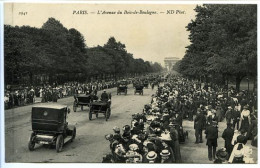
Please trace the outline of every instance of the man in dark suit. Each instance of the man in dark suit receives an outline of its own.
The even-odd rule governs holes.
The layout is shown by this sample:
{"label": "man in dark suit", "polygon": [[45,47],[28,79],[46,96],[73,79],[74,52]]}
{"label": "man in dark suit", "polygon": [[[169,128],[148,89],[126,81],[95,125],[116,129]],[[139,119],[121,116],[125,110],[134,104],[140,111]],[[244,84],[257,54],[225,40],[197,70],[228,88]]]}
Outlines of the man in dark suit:
{"label": "man in dark suit", "polygon": [[233,126],[234,130],[236,126],[237,128],[237,130],[239,130],[239,126],[240,116],[241,115],[239,110],[235,109],[234,109],[232,114],[233,124]]}
{"label": "man in dark suit", "polygon": [[198,108],[196,118],[195,116],[194,125],[195,132],[196,142],[194,143],[203,143],[202,138],[202,131],[205,126],[206,119],[204,115],[202,113],[200,108]]}
{"label": "man in dark suit", "polygon": [[106,91],[105,89],[101,95],[101,101],[103,101],[107,102],[109,98],[109,96],[106,92]]}
{"label": "man in dark suit", "polygon": [[218,131],[217,122],[213,121],[211,125],[206,128],[205,132],[207,140],[206,146],[207,144],[208,148],[208,157],[211,162],[213,157],[213,160],[215,160],[216,150],[217,145]]}
{"label": "man in dark suit", "polygon": [[231,123],[227,123],[227,127],[224,131],[222,135],[222,137],[225,141],[225,147],[228,154],[228,156],[230,156],[233,149],[233,146],[231,142],[232,142],[233,137],[234,133],[234,129],[232,129],[232,125]]}

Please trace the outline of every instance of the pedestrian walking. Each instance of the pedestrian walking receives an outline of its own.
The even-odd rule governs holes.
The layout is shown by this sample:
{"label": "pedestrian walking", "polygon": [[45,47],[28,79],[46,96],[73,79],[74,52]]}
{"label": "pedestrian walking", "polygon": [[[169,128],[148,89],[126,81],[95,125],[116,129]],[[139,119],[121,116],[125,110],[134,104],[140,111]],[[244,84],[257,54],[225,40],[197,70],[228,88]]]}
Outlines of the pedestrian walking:
{"label": "pedestrian walking", "polygon": [[202,113],[200,108],[198,108],[196,117],[195,118],[194,123],[195,135],[196,139],[195,143],[203,143],[202,136],[202,132],[204,128],[206,123],[206,119],[204,115]]}
{"label": "pedestrian walking", "polygon": [[232,116],[232,112],[233,110],[231,106],[228,106],[228,110],[227,110],[225,115],[226,119],[227,124],[228,123],[231,123]]}
{"label": "pedestrian walking", "polygon": [[234,134],[234,129],[232,129],[232,127],[231,123],[227,123],[227,127],[224,131],[222,135],[222,137],[225,141],[225,147],[228,154],[228,158],[230,156],[233,149],[232,141]]}
{"label": "pedestrian walking", "polygon": [[247,133],[249,128],[249,127],[251,123],[250,112],[248,109],[250,107],[246,105],[246,107],[245,105],[241,113],[241,115],[240,124],[241,122],[240,130],[242,130],[242,129],[246,131]]}
{"label": "pedestrian walking", "polygon": [[218,133],[217,122],[213,121],[211,125],[206,128],[205,132],[207,140],[206,146],[207,144],[208,148],[208,158],[210,161],[215,160],[216,153],[216,149],[218,145],[217,142],[218,137]]}

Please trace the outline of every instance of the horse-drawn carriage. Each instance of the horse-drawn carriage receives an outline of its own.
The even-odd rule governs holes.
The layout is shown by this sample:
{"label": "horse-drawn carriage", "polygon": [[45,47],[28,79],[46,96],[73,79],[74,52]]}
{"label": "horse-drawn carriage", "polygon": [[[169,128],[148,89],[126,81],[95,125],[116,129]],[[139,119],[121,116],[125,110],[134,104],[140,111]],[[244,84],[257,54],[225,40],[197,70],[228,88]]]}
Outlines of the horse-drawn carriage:
{"label": "horse-drawn carriage", "polygon": [[120,81],[119,84],[117,88],[117,95],[123,93],[126,95],[127,93],[127,81],[123,80],[124,81]]}
{"label": "horse-drawn carriage", "polygon": [[111,112],[111,102],[110,100],[108,101],[93,101],[90,105],[89,120],[92,120],[92,114],[95,114],[96,116],[97,119],[100,112],[101,113],[105,116],[106,121],[110,118]]}
{"label": "horse-drawn carriage", "polygon": [[76,95],[78,96],[74,96],[74,100],[75,98],[73,106],[73,111],[76,112],[78,106],[81,106],[81,110],[83,110],[83,106],[87,106],[90,107],[90,105],[93,100],[97,100],[98,98],[97,96],[93,95]]}
{"label": "horse-drawn carriage", "polygon": [[134,94],[138,93],[142,95],[143,95],[143,90],[144,86],[140,84],[139,84],[135,86],[135,89]]}

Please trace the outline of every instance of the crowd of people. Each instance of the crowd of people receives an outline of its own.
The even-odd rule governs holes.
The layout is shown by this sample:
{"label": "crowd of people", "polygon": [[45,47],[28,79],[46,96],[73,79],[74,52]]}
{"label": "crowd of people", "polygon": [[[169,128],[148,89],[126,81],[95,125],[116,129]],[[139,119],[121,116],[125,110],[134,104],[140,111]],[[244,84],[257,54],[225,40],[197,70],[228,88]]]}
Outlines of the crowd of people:
{"label": "crowd of people", "polygon": [[[185,142],[186,133],[183,128],[183,120],[188,120],[194,123],[195,135],[196,139],[195,144],[203,143],[203,136],[206,135],[206,144],[208,147],[208,159],[215,163],[254,163],[252,156],[252,149],[249,145],[257,146],[257,99],[256,94],[250,94],[246,91],[236,92],[233,88],[225,89],[216,85],[208,85],[195,80],[189,80],[180,76],[168,75],[163,86],[158,87],[156,94],[152,95],[152,100],[150,104],[146,104],[142,113],[133,114],[131,124],[123,126],[122,131],[117,127],[113,128],[114,133],[106,135],[106,139],[109,140],[111,153],[103,158],[103,162],[136,163],[178,163],[182,162],[179,143]],[[220,122],[225,123],[227,127],[223,131],[222,135],[218,135],[220,131],[218,126]],[[218,146],[218,140],[219,136],[224,139],[225,145],[221,147]],[[251,140],[251,144],[247,144],[248,140]]]}
{"label": "crowd of people", "polygon": [[35,103],[35,99],[38,98],[42,103],[49,102],[57,102],[58,99],[82,93],[92,93],[92,91],[95,95],[99,90],[107,89],[115,87],[117,87],[118,81],[113,80],[105,82],[103,81],[86,83],[72,82],[68,82],[61,85],[56,84],[58,83],[53,83],[52,85],[48,84],[41,86],[20,87],[13,89],[6,89],[5,92],[4,103],[5,101],[5,109],[8,109],[20,106],[22,106],[30,104]]}

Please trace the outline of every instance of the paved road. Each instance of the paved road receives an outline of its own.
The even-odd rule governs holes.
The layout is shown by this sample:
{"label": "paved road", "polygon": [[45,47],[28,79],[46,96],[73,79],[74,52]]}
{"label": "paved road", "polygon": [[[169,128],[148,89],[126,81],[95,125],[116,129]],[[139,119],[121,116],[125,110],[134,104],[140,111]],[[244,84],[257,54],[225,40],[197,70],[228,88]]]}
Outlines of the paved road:
{"label": "paved road", "polygon": [[[57,154],[55,149],[49,149],[48,147],[37,145],[35,151],[30,152],[27,147],[28,139],[31,132],[30,117],[32,105],[13,109],[5,111],[5,133],[6,153],[5,151],[6,162],[42,162],[46,163],[51,162],[72,162],[77,163],[96,162],[100,163],[102,161],[102,157],[109,152],[109,143],[104,139],[105,134],[112,133],[112,128],[117,125],[121,128],[125,125],[130,123],[132,114],[142,111],[144,104],[149,103],[151,99],[151,95],[156,91],[149,89],[144,89],[144,95],[134,95],[131,85],[128,91],[128,95],[116,95],[116,89],[109,89],[108,92],[112,93],[112,114],[109,120],[106,122],[103,116],[91,121],[88,120],[88,114],[89,110],[87,106],[82,112],[78,107],[78,112],[74,113],[72,110],[73,97],[66,98],[58,100],[58,103],[69,105],[71,112],[68,120],[70,124],[76,124],[77,130],[77,136],[73,143],[69,143],[65,145],[62,152]],[[212,163],[207,158],[207,150],[206,141],[204,138],[204,143],[200,144],[194,144],[195,140],[193,125],[193,122],[188,121],[184,121],[183,125],[185,130],[189,131],[189,139],[183,144],[181,144],[181,150],[182,158],[184,163]],[[220,137],[225,127],[225,123],[221,122],[219,126],[219,136],[218,143],[219,147],[224,147],[224,140]],[[257,160],[257,148],[253,147],[254,159]]]}
{"label": "paved road", "polygon": [[130,86],[127,95],[116,95],[116,89],[109,89],[108,92],[112,93],[112,114],[109,120],[106,122],[104,117],[102,116],[89,122],[88,116],[89,108],[85,106],[82,112],[79,107],[77,113],[73,113],[72,106],[74,99],[73,97],[65,98],[58,100],[58,103],[69,105],[71,112],[68,119],[69,124],[76,124],[77,130],[76,139],[72,142],[65,145],[62,152],[57,154],[55,149],[49,149],[48,147],[37,145],[34,151],[30,152],[27,147],[28,139],[31,132],[30,117],[32,105],[13,109],[5,111],[5,124],[6,162],[97,162],[101,162],[104,155],[109,152],[109,142],[104,138],[105,134],[112,133],[112,128],[117,125],[121,128],[125,125],[130,123],[132,114],[142,111],[144,104],[150,103],[151,95],[156,91],[151,89],[144,89],[144,95],[135,95],[132,86]]}

